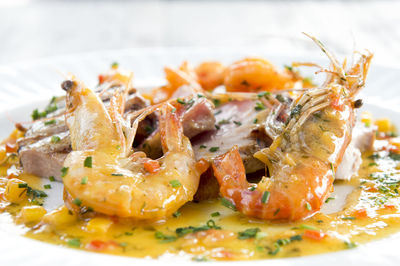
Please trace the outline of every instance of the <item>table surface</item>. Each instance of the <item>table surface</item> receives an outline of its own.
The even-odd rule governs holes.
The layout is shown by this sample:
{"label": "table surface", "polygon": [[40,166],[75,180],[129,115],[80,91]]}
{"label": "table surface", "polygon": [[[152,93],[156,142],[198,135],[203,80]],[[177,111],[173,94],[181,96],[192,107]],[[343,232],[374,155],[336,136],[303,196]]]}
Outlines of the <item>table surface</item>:
{"label": "table surface", "polygon": [[354,49],[367,48],[375,53],[376,61],[387,64],[396,65],[400,58],[400,2],[390,1],[126,1],[89,1],[1,0],[0,5],[0,65],[59,55],[89,52],[100,50],[136,48],[193,46],[200,47],[259,47],[270,51],[290,54],[313,50],[317,50],[313,45],[301,32],[305,31],[315,35],[334,51],[342,54],[349,53]]}

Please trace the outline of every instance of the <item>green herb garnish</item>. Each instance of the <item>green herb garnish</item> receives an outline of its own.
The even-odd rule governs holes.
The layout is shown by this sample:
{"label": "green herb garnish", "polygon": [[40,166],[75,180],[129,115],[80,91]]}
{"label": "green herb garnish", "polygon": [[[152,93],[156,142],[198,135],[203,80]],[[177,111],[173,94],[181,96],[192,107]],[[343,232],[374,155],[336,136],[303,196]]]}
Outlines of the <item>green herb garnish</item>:
{"label": "green herb garnish", "polygon": [[179,180],[170,180],[169,182],[172,187],[175,188],[182,186],[181,185],[181,184]]}
{"label": "green herb garnish", "polygon": [[234,211],[236,211],[237,210],[235,205],[227,199],[225,198],[221,198],[221,204],[226,207]]}
{"label": "green herb garnish", "polygon": [[51,142],[53,143],[57,143],[61,140],[59,136],[53,135],[51,138]]}
{"label": "green herb garnish", "polygon": [[254,238],[259,231],[260,233],[260,229],[258,228],[251,228],[249,229],[245,229],[247,230],[238,233],[238,239],[242,239],[241,240],[245,239]]}
{"label": "green herb garnish", "polygon": [[89,156],[85,158],[84,163],[84,167],[88,168],[92,168],[92,156]]}
{"label": "green herb garnish", "polygon": [[86,185],[88,181],[88,177],[86,176],[81,179],[81,183],[82,185]]}
{"label": "green herb garnish", "polygon": [[61,170],[61,176],[62,178],[66,176],[68,172],[69,168],[70,167],[63,167]]}
{"label": "green herb garnish", "polygon": [[212,147],[208,150],[211,152],[215,152],[219,150],[219,147]]}
{"label": "green herb garnish", "polygon": [[265,204],[267,204],[269,200],[270,194],[270,192],[266,191],[265,191],[262,196],[261,202]]}

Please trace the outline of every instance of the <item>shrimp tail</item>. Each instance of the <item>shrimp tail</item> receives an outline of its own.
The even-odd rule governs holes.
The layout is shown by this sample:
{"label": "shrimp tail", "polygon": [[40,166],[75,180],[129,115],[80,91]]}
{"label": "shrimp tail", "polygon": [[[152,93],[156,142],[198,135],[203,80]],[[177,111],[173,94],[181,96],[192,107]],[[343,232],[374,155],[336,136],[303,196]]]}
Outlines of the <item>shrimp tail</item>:
{"label": "shrimp tail", "polygon": [[224,184],[220,188],[224,195],[228,191],[230,187],[241,187],[243,188],[248,187],[248,183],[246,179],[245,170],[239,151],[237,146],[234,146],[230,151],[215,158],[212,165],[215,176],[220,184]]}

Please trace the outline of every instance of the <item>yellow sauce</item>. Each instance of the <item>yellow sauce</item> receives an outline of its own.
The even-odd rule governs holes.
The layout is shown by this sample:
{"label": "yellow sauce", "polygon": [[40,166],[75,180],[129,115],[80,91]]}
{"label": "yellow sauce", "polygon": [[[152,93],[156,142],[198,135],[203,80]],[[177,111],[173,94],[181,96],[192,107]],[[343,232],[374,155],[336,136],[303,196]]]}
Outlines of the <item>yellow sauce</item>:
{"label": "yellow sauce", "polygon": [[[375,143],[375,151],[363,154],[363,162],[358,175],[349,181],[339,181],[335,184],[346,184],[354,186],[354,190],[348,196],[343,210],[332,214],[319,213],[308,219],[294,223],[268,222],[249,218],[222,205],[219,200],[197,203],[189,203],[182,207],[179,214],[165,221],[151,222],[138,222],[119,219],[115,217],[102,217],[89,212],[79,218],[71,214],[57,221],[46,219],[53,214],[47,214],[40,223],[25,224],[27,237],[59,245],[124,256],[157,258],[169,253],[188,256],[195,260],[245,260],[303,256],[340,250],[355,247],[360,244],[381,238],[400,231],[400,200],[397,189],[400,183],[399,158],[390,157],[388,152],[382,149],[388,146],[388,140],[380,140]],[[28,201],[21,204],[10,204],[1,196],[4,192],[7,181],[6,176],[12,172],[12,164],[6,164],[0,167],[0,210],[4,211],[1,215],[9,215],[13,221],[20,223],[19,214],[23,206],[33,204]],[[32,188],[44,190],[40,179],[24,173],[16,173],[20,179],[28,183]],[[197,229],[180,229],[181,235],[176,233],[176,228],[184,228],[191,226]],[[243,234],[246,229],[254,229]]]}

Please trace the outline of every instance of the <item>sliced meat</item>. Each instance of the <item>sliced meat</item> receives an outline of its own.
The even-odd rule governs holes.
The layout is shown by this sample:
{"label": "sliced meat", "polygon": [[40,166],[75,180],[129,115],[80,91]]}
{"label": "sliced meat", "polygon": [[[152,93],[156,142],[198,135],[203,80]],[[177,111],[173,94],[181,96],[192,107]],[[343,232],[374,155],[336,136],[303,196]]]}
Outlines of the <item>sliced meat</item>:
{"label": "sliced meat", "polygon": [[355,124],[352,134],[352,140],[346,150],[343,157],[342,161],[338,167],[335,175],[335,179],[340,180],[350,180],[353,176],[357,174],[359,169],[362,162],[361,153],[372,149],[375,138],[376,132],[376,127],[366,127],[363,123],[359,122]]}
{"label": "sliced meat", "polygon": [[[188,105],[182,116],[182,124],[184,132],[184,135],[191,139],[201,133],[207,132],[213,130],[215,127],[214,106],[205,98],[201,98],[195,97],[193,102],[190,104],[186,104]],[[155,159],[162,156],[162,152],[160,136],[158,129],[153,134],[144,141],[140,148],[143,151],[151,158]]]}
{"label": "sliced meat", "polygon": [[[71,150],[70,138],[69,137],[68,128],[65,123],[64,114],[65,108],[64,97],[60,97],[61,100],[57,100],[57,110],[47,115],[46,119],[35,121],[27,131],[24,138],[18,141],[19,148],[19,152],[20,161],[25,171],[38,176],[45,177],[54,176],[57,180],[61,180],[61,170],[65,158]],[[135,111],[143,108],[149,105],[149,102],[139,95],[134,88],[129,92],[125,106],[125,112]],[[144,126],[141,126],[137,133],[137,140],[144,140],[151,132],[145,131],[153,125],[151,118],[142,121]],[[114,87],[100,96],[107,107],[109,100],[112,94],[115,89],[119,89],[122,87]]]}
{"label": "sliced meat", "polygon": [[205,131],[213,130],[215,125],[214,108],[212,104],[205,98],[201,98],[196,101],[184,114],[182,118],[182,122],[184,133],[188,138],[192,138]]}
{"label": "sliced meat", "polygon": [[53,176],[60,181],[61,170],[64,161],[71,149],[70,139],[68,131],[66,131],[59,134],[43,138],[37,141],[21,147],[19,151],[20,159],[26,172],[39,176],[46,177]]}
{"label": "sliced meat", "polygon": [[259,114],[255,109],[256,102],[251,100],[246,100],[242,101],[232,101],[227,103],[216,109],[215,116],[216,120],[215,129],[202,134],[192,140],[194,151],[197,159],[203,158],[210,161],[215,157],[226,152],[237,144],[247,172],[248,173],[254,172],[265,167],[261,162],[253,157],[253,154],[263,148],[267,147],[271,144],[272,140],[265,135],[259,133],[259,126],[255,122]]}

